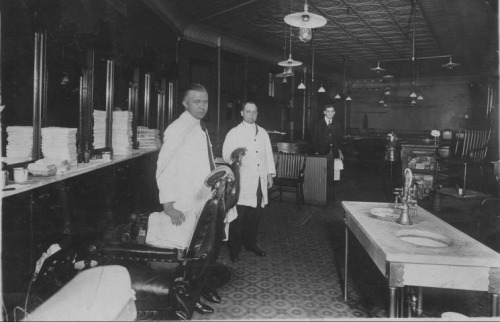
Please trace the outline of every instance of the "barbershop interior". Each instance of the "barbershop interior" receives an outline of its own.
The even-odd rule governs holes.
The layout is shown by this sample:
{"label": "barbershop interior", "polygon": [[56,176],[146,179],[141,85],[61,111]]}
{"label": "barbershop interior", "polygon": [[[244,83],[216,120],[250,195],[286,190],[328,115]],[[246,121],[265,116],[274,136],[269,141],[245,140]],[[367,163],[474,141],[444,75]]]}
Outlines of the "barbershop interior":
{"label": "barbershop interior", "polygon": [[[2,169],[1,272],[2,321],[168,320],[350,320],[354,319],[495,320],[500,314],[500,176],[498,0],[61,0],[2,0],[0,10],[0,106]],[[191,168],[208,194],[189,231],[182,234],[185,246],[160,247],[147,241],[153,230],[164,229],[151,218],[167,218],[166,227],[173,227],[174,219],[166,214],[157,179],[162,148],[173,142],[184,149],[182,134],[170,138],[169,126],[186,115],[200,124],[208,143],[202,156],[214,162],[208,171]],[[240,219],[245,179],[245,162],[255,149],[234,149],[228,159],[224,148],[229,132],[252,123],[271,148],[266,153],[267,188],[258,177],[263,207],[257,207],[256,245],[242,247],[237,256],[230,250],[232,221]],[[195,117],[187,96],[192,83],[204,88],[206,115]],[[172,191],[183,188],[193,175],[190,170],[161,185]],[[333,114],[334,131],[322,133],[326,151],[316,151],[318,131],[330,131],[328,116]],[[245,112],[249,105],[259,110],[248,124]],[[178,151],[164,149],[171,159],[182,160]]]}

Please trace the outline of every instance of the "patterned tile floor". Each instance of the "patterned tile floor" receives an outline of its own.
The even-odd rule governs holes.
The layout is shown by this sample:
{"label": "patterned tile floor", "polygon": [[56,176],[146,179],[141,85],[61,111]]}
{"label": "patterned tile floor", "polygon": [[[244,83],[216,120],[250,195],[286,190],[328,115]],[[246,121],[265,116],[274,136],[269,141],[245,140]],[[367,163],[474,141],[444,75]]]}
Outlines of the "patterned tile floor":
{"label": "patterned tile floor", "polygon": [[[328,320],[360,318],[385,318],[388,295],[385,280],[364,250],[354,239],[351,243],[350,273],[348,301],[343,300],[342,288],[344,235],[343,210],[340,205],[341,200],[375,201],[387,201],[387,183],[384,179],[386,175],[385,168],[371,165],[366,168],[357,166],[353,171],[343,170],[341,181],[334,186],[335,198],[325,207],[306,206],[299,212],[294,202],[283,202],[275,201],[267,208],[259,229],[259,244],[267,253],[267,257],[261,258],[242,250],[239,263],[230,263],[227,247],[223,247],[219,260],[227,265],[232,271],[231,281],[217,290],[224,300],[219,304],[209,304],[215,308],[214,314],[204,315],[194,314],[193,320]],[[489,317],[489,295],[485,292],[479,292],[433,289],[424,289],[424,313],[422,317],[439,317],[444,312],[456,312],[472,317]],[[310,211],[314,212],[305,225],[300,225],[304,217]]]}

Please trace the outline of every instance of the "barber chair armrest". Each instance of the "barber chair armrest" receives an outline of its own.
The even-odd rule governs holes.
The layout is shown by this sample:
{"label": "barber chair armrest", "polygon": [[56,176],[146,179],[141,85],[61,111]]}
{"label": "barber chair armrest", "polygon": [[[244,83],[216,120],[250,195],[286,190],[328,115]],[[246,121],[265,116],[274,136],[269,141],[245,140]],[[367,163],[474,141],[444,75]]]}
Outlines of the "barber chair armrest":
{"label": "barber chair armrest", "polygon": [[178,249],[172,249],[156,247],[146,244],[139,244],[107,243],[101,247],[101,255],[109,259],[117,259],[142,262],[152,261],[161,262],[177,262],[179,253]]}

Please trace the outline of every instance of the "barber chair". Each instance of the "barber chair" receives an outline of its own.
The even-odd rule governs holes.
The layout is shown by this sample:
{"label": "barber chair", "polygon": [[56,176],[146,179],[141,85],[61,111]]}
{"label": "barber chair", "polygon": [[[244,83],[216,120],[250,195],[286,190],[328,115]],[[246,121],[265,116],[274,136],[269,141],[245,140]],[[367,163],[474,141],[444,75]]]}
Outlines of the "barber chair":
{"label": "barber chair", "polygon": [[27,318],[36,309],[55,294],[78,274],[79,270],[74,267],[91,268],[91,254],[94,249],[85,249],[84,243],[81,243],[74,238],[74,240],[62,240],[61,243],[62,248],[45,259],[37,273],[34,273],[26,288],[26,292],[10,293],[3,293],[5,320],[15,321]]}
{"label": "barber chair", "polygon": [[155,247],[147,244],[137,244],[135,240],[105,243],[100,249],[100,253],[105,259],[105,265],[121,265],[128,269],[132,282],[132,287],[136,293],[136,303],[138,319],[177,319],[186,320],[191,319],[203,285],[206,271],[213,262],[216,255],[217,240],[222,234],[225,215],[225,196],[230,182],[234,181],[234,176],[230,168],[226,166],[219,166],[206,178],[205,185],[213,187],[212,197],[206,202],[197,223],[189,247],[185,249],[171,249]]}
{"label": "barber chair", "polygon": [[121,266],[104,266],[85,270],[77,275],[56,293],[32,312],[26,315],[24,321],[134,321],[136,318],[136,310],[134,302],[134,292],[131,287],[130,277],[126,269]]}

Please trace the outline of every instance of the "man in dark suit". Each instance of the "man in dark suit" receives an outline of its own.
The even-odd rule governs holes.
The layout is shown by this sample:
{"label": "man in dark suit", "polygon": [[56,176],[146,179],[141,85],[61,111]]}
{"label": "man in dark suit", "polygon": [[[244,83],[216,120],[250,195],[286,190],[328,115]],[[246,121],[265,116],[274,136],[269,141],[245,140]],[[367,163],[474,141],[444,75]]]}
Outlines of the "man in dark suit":
{"label": "man in dark suit", "polygon": [[327,156],[327,184],[333,195],[333,188],[332,188],[334,177],[334,162],[335,158],[344,159],[341,149],[342,143],[342,130],[339,123],[334,119],[335,111],[333,104],[327,104],[324,108],[324,117],[317,121],[312,132],[312,143],[313,153]]}
{"label": "man in dark suit", "polygon": [[313,152],[322,155],[328,155],[329,152],[333,153],[334,157],[343,160],[343,155],[341,150],[342,142],[342,130],[339,123],[333,118],[335,114],[335,108],[331,103],[324,106],[324,117],[319,120],[318,121],[313,128],[312,137]]}

